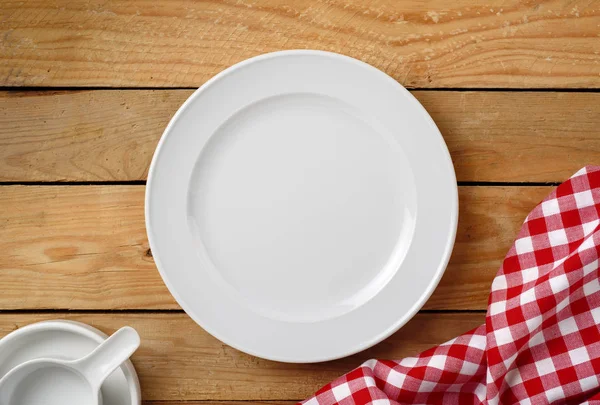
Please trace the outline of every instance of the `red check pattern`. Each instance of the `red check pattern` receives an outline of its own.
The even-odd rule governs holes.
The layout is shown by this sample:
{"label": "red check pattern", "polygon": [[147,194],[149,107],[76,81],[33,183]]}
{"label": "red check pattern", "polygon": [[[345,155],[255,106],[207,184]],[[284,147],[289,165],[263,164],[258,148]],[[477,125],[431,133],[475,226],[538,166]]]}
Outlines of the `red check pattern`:
{"label": "red check pattern", "polygon": [[600,167],[585,167],[556,189],[529,214],[492,284],[485,324],[450,341],[419,354],[399,361],[371,360],[327,385],[303,403],[307,405],[354,404],[527,404],[600,403],[600,290],[599,275],[600,239]]}

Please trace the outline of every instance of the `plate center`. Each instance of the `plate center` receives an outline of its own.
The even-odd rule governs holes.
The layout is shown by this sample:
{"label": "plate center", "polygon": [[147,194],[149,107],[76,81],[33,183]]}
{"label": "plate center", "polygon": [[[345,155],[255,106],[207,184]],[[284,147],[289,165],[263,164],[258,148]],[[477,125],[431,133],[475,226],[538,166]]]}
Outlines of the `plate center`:
{"label": "plate center", "polygon": [[188,222],[200,256],[207,267],[197,271],[206,271],[224,283],[230,291],[252,309],[268,317],[293,322],[314,322],[342,315],[360,306],[379,292],[398,269],[412,237],[416,212],[416,199],[412,173],[400,148],[376,122],[361,115],[359,110],[337,99],[315,94],[287,94],[256,102],[233,115],[212,135],[198,158],[191,178],[188,199]]}

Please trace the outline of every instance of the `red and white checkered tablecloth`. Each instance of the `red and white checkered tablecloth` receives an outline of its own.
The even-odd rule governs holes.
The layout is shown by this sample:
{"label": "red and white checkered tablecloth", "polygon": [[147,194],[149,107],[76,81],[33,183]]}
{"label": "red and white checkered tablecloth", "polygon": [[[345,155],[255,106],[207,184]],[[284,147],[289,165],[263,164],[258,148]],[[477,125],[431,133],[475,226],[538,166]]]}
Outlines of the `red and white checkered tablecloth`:
{"label": "red and white checkered tablecloth", "polygon": [[493,404],[600,403],[600,285],[599,280],[600,232],[600,167],[585,167],[556,189],[529,214],[492,284],[485,324],[441,345],[400,361],[370,360],[324,387],[302,404],[308,405],[353,404]]}

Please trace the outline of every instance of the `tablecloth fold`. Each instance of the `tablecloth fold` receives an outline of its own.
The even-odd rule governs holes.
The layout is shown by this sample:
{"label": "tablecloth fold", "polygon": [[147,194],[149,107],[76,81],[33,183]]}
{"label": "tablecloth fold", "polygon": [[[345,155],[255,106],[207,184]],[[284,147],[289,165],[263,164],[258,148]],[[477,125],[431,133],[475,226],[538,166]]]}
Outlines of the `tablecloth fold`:
{"label": "tablecloth fold", "polygon": [[311,405],[352,404],[527,404],[600,402],[600,294],[599,271],[600,239],[600,167],[587,166],[558,187],[528,215],[492,284],[485,324],[458,337],[415,356],[396,361],[384,360],[369,360],[356,369],[327,385],[302,404]]}

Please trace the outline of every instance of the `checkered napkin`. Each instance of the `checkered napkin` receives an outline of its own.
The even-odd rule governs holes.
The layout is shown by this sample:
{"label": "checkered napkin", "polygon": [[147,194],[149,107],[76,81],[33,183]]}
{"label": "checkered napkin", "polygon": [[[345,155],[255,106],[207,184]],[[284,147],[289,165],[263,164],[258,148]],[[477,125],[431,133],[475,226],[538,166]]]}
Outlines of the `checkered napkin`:
{"label": "checkered napkin", "polygon": [[309,405],[350,404],[494,404],[600,403],[600,290],[599,275],[600,237],[600,167],[584,167],[554,191],[529,214],[492,284],[485,324],[437,347],[400,361],[370,360],[351,372],[327,385],[303,403]]}

